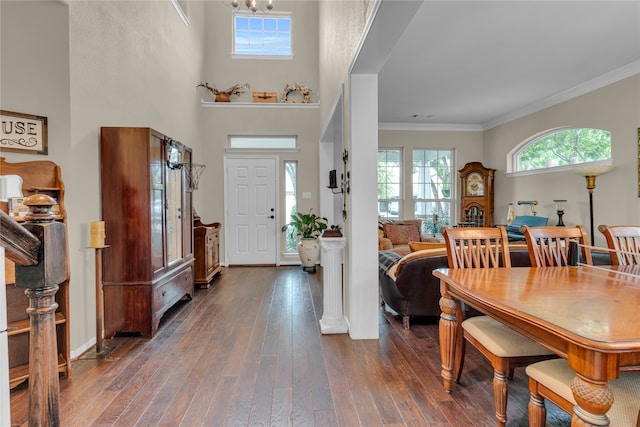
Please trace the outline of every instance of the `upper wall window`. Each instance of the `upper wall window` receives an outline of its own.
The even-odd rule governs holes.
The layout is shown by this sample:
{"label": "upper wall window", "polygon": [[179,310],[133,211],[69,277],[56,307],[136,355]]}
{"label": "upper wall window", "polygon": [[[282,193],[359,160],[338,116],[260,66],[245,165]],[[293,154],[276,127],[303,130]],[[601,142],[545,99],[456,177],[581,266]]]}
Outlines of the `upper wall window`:
{"label": "upper wall window", "polygon": [[291,15],[282,13],[278,14],[259,15],[236,12],[234,15],[234,46],[233,48],[234,56],[247,57],[267,56],[271,58],[279,58],[290,59],[292,55],[291,24]]}
{"label": "upper wall window", "polygon": [[605,130],[586,128],[563,128],[551,130],[535,136],[524,142],[512,152],[511,172],[516,172],[554,168],[584,163],[611,160],[611,133]]}

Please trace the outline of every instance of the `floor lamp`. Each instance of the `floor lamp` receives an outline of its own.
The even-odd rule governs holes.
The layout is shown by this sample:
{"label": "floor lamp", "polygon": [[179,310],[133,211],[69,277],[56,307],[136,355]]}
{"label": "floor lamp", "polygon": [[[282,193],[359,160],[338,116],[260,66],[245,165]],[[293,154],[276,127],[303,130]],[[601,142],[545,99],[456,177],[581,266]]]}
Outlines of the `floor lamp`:
{"label": "floor lamp", "polygon": [[595,189],[596,177],[609,172],[613,169],[613,165],[585,165],[573,168],[572,171],[585,177],[587,190],[589,191],[590,224],[590,244],[594,245],[595,238],[594,231],[593,206],[593,190]]}

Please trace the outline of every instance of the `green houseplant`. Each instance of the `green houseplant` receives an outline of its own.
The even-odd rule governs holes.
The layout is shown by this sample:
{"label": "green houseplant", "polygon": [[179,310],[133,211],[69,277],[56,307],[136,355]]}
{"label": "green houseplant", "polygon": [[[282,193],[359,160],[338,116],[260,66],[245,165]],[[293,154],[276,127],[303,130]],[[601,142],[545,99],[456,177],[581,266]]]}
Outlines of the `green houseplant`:
{"label": "green houseplant", "polygon": [[318,216],[310,210],[308,214],[297,212],[291,215],[291,221],[282,227],[282,232],[288,232],[294,230],[297,236],[302,237],[297,245],[298,253],[304,268],[313,268],[315,271],[315,265],[319,257],[320,251],[320,246],[317,238],[328,226],[326,218]]}
{"label": "green houseplant", "polygon": [[282,231],[286,232],[291,229],[294,228],[297,235],[303,238],[314,238],[320,235],[328,226],[326,218],[318,216],[310,210],[308,214],[297,212],[291,215],[291,221],[282,227]]}

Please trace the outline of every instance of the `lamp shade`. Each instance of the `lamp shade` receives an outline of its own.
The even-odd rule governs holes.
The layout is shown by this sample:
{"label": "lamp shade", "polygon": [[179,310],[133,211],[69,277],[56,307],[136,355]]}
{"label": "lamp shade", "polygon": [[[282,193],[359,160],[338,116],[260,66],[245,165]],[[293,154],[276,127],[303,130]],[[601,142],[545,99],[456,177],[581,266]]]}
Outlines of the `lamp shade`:
{"label": "lamp shade", "polygon": [[609,172],[613,169],[613,165],[582,165],[584,166],[579,166],[572,168],[572,172],[573,172],[579,175],[586,176],[598,176]]}

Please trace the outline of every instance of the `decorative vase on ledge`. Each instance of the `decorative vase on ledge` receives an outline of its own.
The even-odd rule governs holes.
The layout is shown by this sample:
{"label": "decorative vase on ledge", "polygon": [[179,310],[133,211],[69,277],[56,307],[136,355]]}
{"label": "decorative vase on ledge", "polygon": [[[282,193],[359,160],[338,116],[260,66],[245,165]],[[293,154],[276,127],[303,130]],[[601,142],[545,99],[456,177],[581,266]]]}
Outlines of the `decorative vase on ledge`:
{"label": "decorative vase on ledge", "polygon": [[225,92],[219,92],[219,93],[215,95],[215,102],[230,102],[230,94]]}

